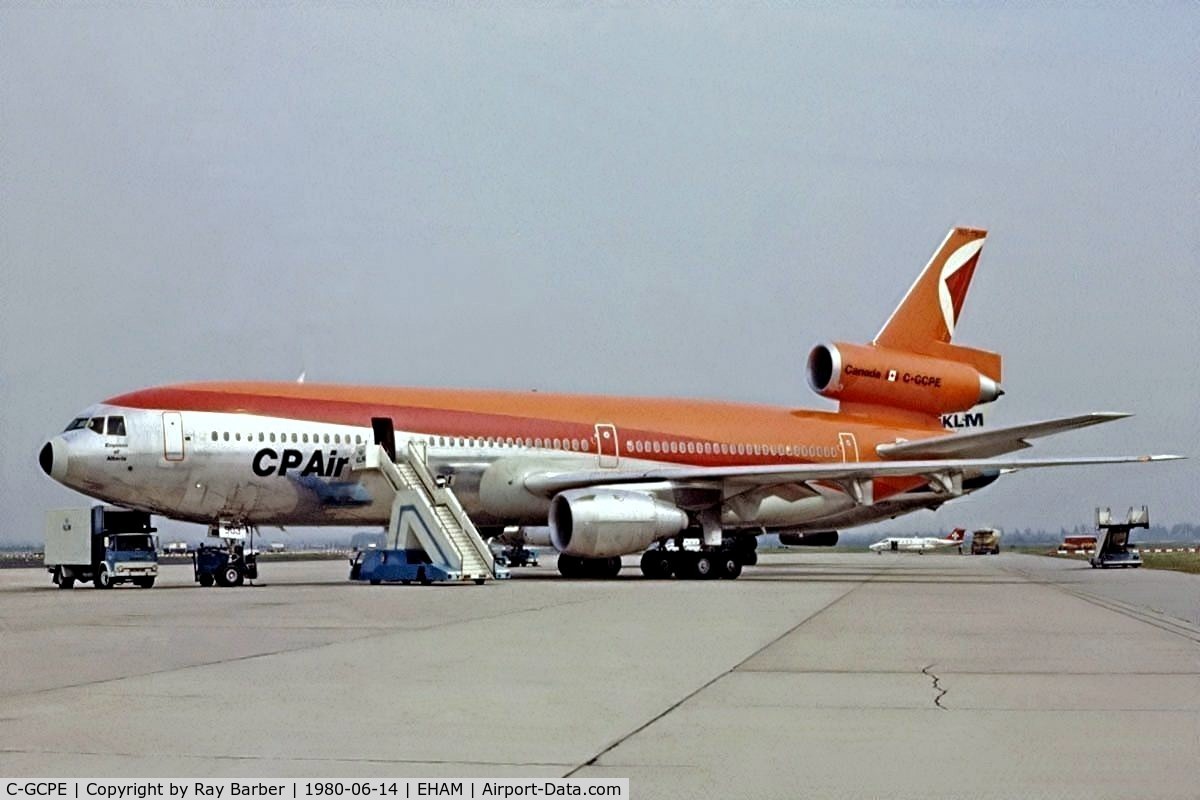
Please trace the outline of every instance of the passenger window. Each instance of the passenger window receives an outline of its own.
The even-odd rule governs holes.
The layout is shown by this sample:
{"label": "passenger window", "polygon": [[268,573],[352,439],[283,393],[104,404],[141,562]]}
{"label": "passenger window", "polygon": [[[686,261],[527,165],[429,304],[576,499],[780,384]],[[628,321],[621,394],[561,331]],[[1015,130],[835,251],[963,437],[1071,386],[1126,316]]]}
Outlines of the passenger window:
{"label": "passenger window", "polygon": [[362,439],[361,435],[355,435],[355,442],[356,444],[360,444],[362,443]]}
{"label": "passenger window", "polygon": [[308,443],[309,439],[308,434],[304,433],[301,438],[303,443]]}
{"label": "passenger window", "polygon": [[240,442],[241,440],[241,436],[240,432],[236,432],[238,433],[235,433],[235,440]]}
{"label": "passenger window", "polygon": [[216,441],[218,440],[218,432],[214,431],[213,431],[211,436],[211,440],[215,442]]}
{"label": "passenger window", "polygon": [[293,432],[293,433],[290,434],[292,443],[297,443],[298,439],[297,434]]}
{"label": "passenger window", "polygon": [[124,436],[126,435],[125,421],[123,416],[109,416],[107,423],[107,435]]}
{"label": "passenger window", "polygon": [[227,442],[229,441],[229,433],[227,432],[223,432],[223,440]]}
{"label": "passenger window", "polygon": [[97,417],[90,420],[87,425],[87,429],[98,434],[103,434],[104,431],[105,417]]}
{"label": "passenger window", "polygon": [[269,441],[273,444],[276,440],[276,434],[273,432],[269,434]]}

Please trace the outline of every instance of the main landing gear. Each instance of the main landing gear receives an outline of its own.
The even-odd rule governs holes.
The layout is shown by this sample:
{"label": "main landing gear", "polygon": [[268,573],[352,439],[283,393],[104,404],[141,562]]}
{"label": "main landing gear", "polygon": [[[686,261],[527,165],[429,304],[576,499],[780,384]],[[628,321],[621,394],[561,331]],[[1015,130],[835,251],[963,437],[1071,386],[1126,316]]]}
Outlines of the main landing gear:
{"label": "main landing gear", "polygon": [[739,577],[746,562],[738,552],[728,549],[701,551],[654,549],[643,554],[641,561],[642,572],[647,578],[660,579],[675,577],[682,579],[712,579],[716,578],[735,579]]}
{"label": "main landing gear", "polygon": [[[640,565],[643,576],[654,579],[665,579],[673,577],[696,580],[721,578],[736,579],[741,575],[744,566],[751,566],[757,564],[756,539],[752,536],[726,537],[720,546],[693,550],[681,548],[681,542],[662,543],[642,555]],[[585,558],[560,554],[558,558],[558,568],[561,575],[567,578],[611,579],[617,577],[622,565],[621,557],[603,558]]]}
{"label": "main landing gear", "polygon": [[711,579],[716,578],[735,579],[741,575],[743,567],[757,564],[754,537],[740,537],[726,541],[721,547],[697,550],[688,550],[677,547],[671,548],[661,545],[644,553],[641,559],[641,570],[647,578],[666,579],[672,576],[683,579]]}

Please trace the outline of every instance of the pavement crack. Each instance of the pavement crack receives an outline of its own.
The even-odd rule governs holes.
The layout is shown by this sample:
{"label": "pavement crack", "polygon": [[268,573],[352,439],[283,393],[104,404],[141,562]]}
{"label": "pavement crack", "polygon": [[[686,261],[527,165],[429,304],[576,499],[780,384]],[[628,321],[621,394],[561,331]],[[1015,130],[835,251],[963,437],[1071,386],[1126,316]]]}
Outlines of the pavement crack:
{"label": "pavement crack", "polygon": [[939,710],[950,710],[941,704],[942,698],[946,695],[948,690],[940,685],[940,677],[931,671],[935,664],[931,664],[921,669],[923,674],[932,679],[934,689],[937,693],[934,698],[934,704]]}
{"label": "pavement crack", "polygon": [[796,632],[811,621],[835,606],[866,585],[880,577],[884,571],[875,571],[868,577],[806,616],[798,622],[757,649],[728,669],[717,674],[673,703],[669,706],[632,730],[622,735],[587,760],[577,765],[561,777],[570,779],[585,768],[597,766],[600,759],[630,739],[663,719],[722,679],[741,669],[746,663]]}

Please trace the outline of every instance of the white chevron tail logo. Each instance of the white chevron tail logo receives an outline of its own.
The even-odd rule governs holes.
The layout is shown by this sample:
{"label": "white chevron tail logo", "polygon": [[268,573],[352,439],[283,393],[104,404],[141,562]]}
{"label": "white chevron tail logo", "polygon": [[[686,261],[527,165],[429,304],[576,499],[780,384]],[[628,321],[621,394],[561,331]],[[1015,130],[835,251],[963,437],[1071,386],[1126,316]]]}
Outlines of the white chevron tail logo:
{"label": "white chevron tail logo", "polygon": [[953,252],[947,259],[940,272],[938,290],[939,302],[946,328],[952,338],[954,334],[957,317],[965,291],[965,285],[956,293],[952,293],[949,281],[978,255],[987,237],[981,237],[965,244]]}

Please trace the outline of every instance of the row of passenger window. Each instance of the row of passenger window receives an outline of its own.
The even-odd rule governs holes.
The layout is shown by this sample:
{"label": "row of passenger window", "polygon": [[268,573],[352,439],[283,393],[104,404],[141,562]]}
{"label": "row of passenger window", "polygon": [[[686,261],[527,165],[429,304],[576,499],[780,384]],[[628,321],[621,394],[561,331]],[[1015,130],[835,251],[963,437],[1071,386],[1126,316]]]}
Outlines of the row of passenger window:
{"label": "row of passenger window", "polygon": [[[626,452],[632,454],[684,454],[780,456],[796,457],[801,456],[837,456],[833,448],[792,445],[698,442],[692,441],[630,440],[625,443]],[[586,439],[510,437],[506,438],[429,436],[417,438],[430,446],[453,447],[523,447],[558,449],[590,453],[590,442]],[[362,434],[349,434],[267,433],[245,433],[245,442],[269,442],[313,444],[363,444]],[[211,440],[229,442],[231,438],[230,432],[211,431]],[[119,417],[110,417],[109,434],[114,435],[113,420],[119,420],[119,435],[124,435],[124,419]],[[234,432],[231,441],[243,442],[243,433]],[[94,418],[92,422],[99,419],[103,428],[103,418]]]}
{"label": "row of passenger window", "polygon": [[810,457],[819,456],[836,457],[835,448],[794,445],[761,444],[743,443],[688,442],[648,440],[633,440],[626,442],[626,453],[730,455],[738,455]]}
{"label": "row of passenger window", "polygon": [[[305,433],[299,434],[293,433],[278,433],[279,443],[309,443],[318,444],[351,444],[363,444],[363,439],[361,435],[353,435],[353,441],[351,435],[338,433],[332,434],[311,434]],[[267,433],[259,432],[245,434],[245,441],[254,442],[257,435],[257,441],[275,443],[278,439],[275,432]],[[231,441],[231,434],[227,432],[220,433],[211,431],[211,441]],[[232,435],[232,440],[238,442],[243,441],[243,434],[235,431]]]}
{"label": "row of passenger window", "polygon": [[480,438],[435,436],[436,437],[417,438],[431,446],[462,447],[523,447],[561,449],[576,451],[590,451],[590,442],[585,439],[510,437],[484,437]]}

